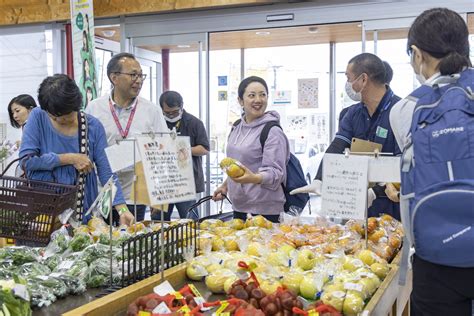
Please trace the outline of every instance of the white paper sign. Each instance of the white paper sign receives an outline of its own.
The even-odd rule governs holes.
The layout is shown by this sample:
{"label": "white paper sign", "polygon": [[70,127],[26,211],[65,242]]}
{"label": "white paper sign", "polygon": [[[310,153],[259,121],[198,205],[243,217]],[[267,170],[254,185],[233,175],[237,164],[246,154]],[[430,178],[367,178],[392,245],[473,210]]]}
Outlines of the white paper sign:
{"label": "white paper sign", "polygon": [[141,136],[137,137],[137,143],[142,160],[149,197],[151,205],[182,202],[195,199],[196,195],[193,168],[190,140],[188,136],[178,136],[173,139],[170,135],[166,134],[162,136],[155,136],[153,139],[149,136]]}
{"label": "white paper sign", "polygon": [[374,157],[369,157],[368,182],[391,182],[400,183],[400,157],[390,157],[380,156],[376,158]]}
{"label": "white paper sign", "polygon": [[169,282],[170,281],[165,281],[160,284],[154,287],[153,292],[161,296],[164,296],[168,294],[173,293],[176,291]]}
{"label": "white paper sign", "polygon": [[327,216],[348,219],[364,219],[366,212],[366,206],[368,182],[368,156],[351,156],[347,157],[339,154],[325,154],[323,161],[322,202],[321,208],[323,213]]}
{"label": "white paper sign", "polygon": [[[134,141],[122,141],[110,146],[105,148],[105,152],[111,167],[112,172],[116,172],[132,166],[133,166],[134,162]],[[135,163],[141,161],[140,155],[137,153],[135,156]]]}

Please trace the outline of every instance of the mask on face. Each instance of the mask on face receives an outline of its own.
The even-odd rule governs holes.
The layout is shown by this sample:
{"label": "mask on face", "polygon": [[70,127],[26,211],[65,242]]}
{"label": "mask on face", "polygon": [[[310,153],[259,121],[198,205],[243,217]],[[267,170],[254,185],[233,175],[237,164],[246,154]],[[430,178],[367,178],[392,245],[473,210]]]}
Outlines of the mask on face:
{"label": "mask on face", "polygon": [[183,112],[181,111],[183,110],[180,110],[179,114],[176,116],[172,118],[167,117],[169,116],[164,115],[165,120],[170,123],[175,123],[179,121],[182,117]]}
{"label": "mask on face", "polygon": [[415,73],[416,77],[416,78],[421,85],[423,85],[426,81],[427,80],[423,74],[422,71],[422,64],[420,64],[419,72],[417,73],[416,74],[415,68],[414,57],[415,53],[413,50],[411,56],[411,60],[410,62]]}
{"label": "mask on face", "polygon": [[362,98],[361,94],[361,90],[360,92],[356,92],[353,88],[353,83],[359,79],[360,77],[359,75],[359,77],[355,79],[352,83],[348,81],[346,82],[345,89],[346,93],[353,101],[360,102]]}

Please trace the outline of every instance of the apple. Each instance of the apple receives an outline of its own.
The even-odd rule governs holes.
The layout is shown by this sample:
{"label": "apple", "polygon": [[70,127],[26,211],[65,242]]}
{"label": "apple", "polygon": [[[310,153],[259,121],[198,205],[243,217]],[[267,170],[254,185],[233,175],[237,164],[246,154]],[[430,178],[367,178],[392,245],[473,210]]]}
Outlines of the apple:
{"label": "apple", "polygon": [[265,253],[264,248],[261,243],[256,242],[252,242],[248,245],[247,250],[247,254],[258,257]]}
{"label": "apple", "polygon": [[343,265],[343,268],[348,271],[352,272],[364,266],[364,264],[360,259],[354,258],[350,256],[346,256],[345,261]]}
{"label": "apple", "polygon": [[288,244],[284,244],[277,250],[280,252],[284,253],[288,256],[290,256],[290,255],[295,249],[294,247]]}
{"label": "apple", "polygon": [[281,287],[282,285],[280,282],[273,279],[268,279],[270,280],[264,280],[260,285],[260,287],[266,295],[269,295],[274,293],[277,291],[278,287]]}
{"label": "apple", "polygon": [[300,295],[307,299],[314,300],[316,299],[316,296],[319,291],[321,291],[323,285],[323,281],[322,276],[318,275],[314,273],[309,273],[304,276],[300,284]]}
{"label": "apple", "polygon": [[385,278],[389,271],[389,266],[387,265],[389,264],[376,262],[377,263],[373,263],[370,267],[371,271],[382,280]]}
{"label": "apple", "polygon": [[324,304],[330,305],[336,309],[337,311],[341,312],[343,308],[343,304],[345,296],[345,292],[343,291],[324,291],[321,297],[321,301],[322,300]]}
{"label": "apple", "polygon": [[365,250],[360,251],[357,256],[363,263],[369,266],[378,261],[378,256],[374,253],[371,251],[367,249],[363,249]]}
{"label": "apple", "polygon": [[239,250],[239,247],[234,237],[230,236],[229,236],[224,239],[224,246],[227,251],[235,251]]}
{"label": "apple", "polygon": [[223,268],[220,264],[216,263],[214,263],[206,267],[206,269],[209,274],[214,272],[215,271],[219,270]]}
{"label": "apple", "polygon": [[242,230],[245,226],[245,224],[243,220],[241,219],[232,219],[232,220],[225,222],[224,223],[225,226],[231,228],[235,230]]}
{"label": "apple", "polygon": [[273,252],[268,255],[267,258],[266,262],[272,266],[274,267],[279,266],[287,266],[289,258],[288,257],[284,252],[278,251],[277,252]]}
{"label": "apple", "polygon": [[303,249],[298,252],[297,259],[297,266],[304,270],[308,270],[312,269],[315,265],[317,261],[317,258],[315,254],[311,250],[307,249]]}
{"label": "apple", "polygon": [[371,278],[369,277],[362,278],[357,282],[363,286],[363,293],[366,293],[366,297],[368,297],[372,296],[375,291],[376,291],[380,284],[380,281],[377,276],[375,276]]}
{"label": "apple", "polygon": [[224,284],[227,279],[236,275],[231,271],[227,269],[222,269],[220,270],[214,271],[214,272],[206,276],[205,281],[205,283],[209,290],[213,293],[223,293],[224,291]]}
{"label": "apple", "polygon": [[186,269],[186,274],[189,279],[196,281],[201,281],[204,276],[208,275],[208,273],[205,267],[199,264],[195,263],[191,263],[190,265],[189,263]]}
{"label": "apple", "polygon": [[296,295],[298,295],[300,289],[300,285],[303,279],[303,274],[300,272],[288,272],[283,276],[282,283],[285,287]]}
{"label": "apple", "polygon": [[215,251],[220,251],[224,249],[224,240],[218,237],[216,237],[212,239],[212,250]]}
{"label": "apple", "polygon": [[343,305],[343,309],[342,310],[344,315],[349,316],[355,316],[359,315],[362,311],[365,305],[364,300],[360,292],[355,291],[353,290],[349,290],[346,294]]}

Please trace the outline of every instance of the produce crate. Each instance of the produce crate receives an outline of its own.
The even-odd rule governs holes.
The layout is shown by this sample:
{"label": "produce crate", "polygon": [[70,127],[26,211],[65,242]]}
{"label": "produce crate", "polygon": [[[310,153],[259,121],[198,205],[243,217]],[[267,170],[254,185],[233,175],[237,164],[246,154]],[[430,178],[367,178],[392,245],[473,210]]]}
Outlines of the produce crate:
{"label": "produce crate", "polygon": [[163,247],[164,261],[164,269],[168,269],[185,262],[185,254],[191,252],[193,256],[197,255],[197,243],[196,224],[192,221],[170,226],[163,229],[163,241],[162,243],[161,230],[135,236],[122,243],[122,256],[124,259],[122,262],[122,288],[156,274],[161,271],[161,247]]}
{"label": "produce crate", "polygon": [[[152,293],[154,287],[158,285],[162,282],[160,274],[153,276],[83,306],[63,314],[65,316],[77,316],[81,315],[94,316],[108,315],[113,316],[126,315],[126,310],[129,304],[139,297],[145,295]],[[411,272],[408,276],[409,281],[406,285],[402,287],[398,285],[399,271],[398,266],[394,266],[381,284],[368,303],[361,315],[365,316],[408,315],[409,295],[411,291]],[[221,295],[212,295],[206,288],[203,282],[193,282],[188,280],[186,276],[186,264],[181,264],[165,271],[164,276],[165,280],[169,281],[175,289],[179,289],[187,283],[192,283],[196,285],[198,289],[205,299],[211,300],[222,299]],[[398,264],[401,257],[401,253],[399,253],[392,263]]]}

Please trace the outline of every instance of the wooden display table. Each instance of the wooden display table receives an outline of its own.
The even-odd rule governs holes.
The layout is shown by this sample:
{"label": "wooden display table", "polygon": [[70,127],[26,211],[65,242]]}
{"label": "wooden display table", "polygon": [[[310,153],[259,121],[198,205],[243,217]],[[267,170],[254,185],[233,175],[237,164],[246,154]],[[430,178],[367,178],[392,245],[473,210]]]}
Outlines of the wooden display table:
{"label": "wooden display table", "polygon": [[[361,315],[366,316],[370,315],[377,316],[383,316],[388,315],[392,316],[409,316],[409,298],[412,286],[411,281],[411,272],[409,270],[407,284],[402,287],[398,285],[399,269],[398,264],[401,257],[401,251],[393,261],[394,266],[366,306]],[[81,315],[94,316],[106,316],[125,315],[129,304],[139,297],[153,292],[153,288],[162,282],[160,273],[151,277],[94,301],[83,306],[63,314],[65,316],[77,316]],[[187,283],[194,283],[198,288],[205,299],[215,300],[223,297],[214,295],[207,291],[203,282],[192,282],[187,279],[186,274],[186,264],[182,264],[164,271],[164,277],[177,290]]]}

